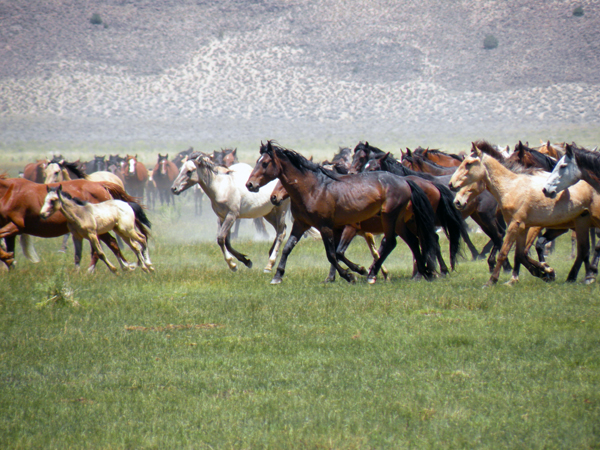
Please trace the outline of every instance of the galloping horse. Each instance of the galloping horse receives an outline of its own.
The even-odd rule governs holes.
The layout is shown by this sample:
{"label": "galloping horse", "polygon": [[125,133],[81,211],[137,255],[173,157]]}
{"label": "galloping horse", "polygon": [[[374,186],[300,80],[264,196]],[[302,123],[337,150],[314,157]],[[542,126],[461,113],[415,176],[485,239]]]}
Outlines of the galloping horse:
{"label": "galloping horse", "polygon": [[[405,235],[405,222],[414,215],[420,232],[433,232],[431,207],[427,198],[421,189],[412,182],[386,173],[365,173],[340,176],[309,161],[297,152],[280,147],[269,140],[266,145],[261,143],[260,156],[246,184],[250,191],[257,192],[259,188],[278,178],[290,196],[294,220],[292,232],[286,244],[272,284],[279,284],[284,273],[288,256],[302,235],[312,226],[320,230],[328,260],[343,278],[350,282],[356,281],[354,275],[339,265],[337,249],[346,247],[343,234],[346,229],[354,236],[358,227],[370,232],[365,226],[372,220],[385,235],[379,250],[379,257],[370,267],[367,280],[370,284],[375,282],[380,267],[396,245],[396,237],[399,233],[409,243],[420,272],[432,272],[426,266],[426,261],[432,261],[433,240],[421,241],[423,254],[419,248],[419,239],[415,236]],[[424,225],[424,214],[430,214],[428,225]],[[364,268],[356,267],[357,272],[365,274]]]}
{"label": "galloping horse", "polygon": [[137,156],[127,155],[125,158],[123,168],[121,173],[124,181],[125,188],[129,194],[140,199],[144,199],[144,192],[148,179],[148,171],[143,163],[137,160]]}
{"label": "galloping horse", "polygon": [[174,205],[174,199],[170,192],[171,185],[177,176],[179,171],[174,163],[168,160],[168,154],[164,155],[158,154],[158,160],[152,171],[152,178],[158,192],[161,205],[166,202],[167,206],[170,203]]}
{"label": "galloping horse", "polygon": [[[47,220],[43,220],[39,215],[45,197],[47,193],[45,185],[18,178],[12,179],[7,179],[0,177],[0,239],[13,237],[19,234],[28,234],[44,238],[57,237],[69,233],[66,219],[61,213],[57,213]],[[85,180],[74,180],[61,183],[64,191],[71,195],[93,203],[97,203],[115,198],[127,201],[133,200],[123,189],[116,185],[106,182],[92,182]],[[121,252],[114,238],[108,233],[100,236],[101,240],[106,243],[116,256],[123,267],[127,267],[127,263]],[[78,269],[81,259],[81,241],[74,240],[75,248],[75,264]],[[0,258],[8,267],[12,265],[14,254],[0,252]],[[88,270],[93,272],[97,259],[97,255],[92,254],[92,261]]]}
{"label": "galloping horse", "polygon": [[[246,256],[232,248],[230,241],[230,231],[232,226],[238,218],[249,218],[254,219],[263,217],[272,225],[276,232],[276,236],[269,252],[269,260],[264,272],[270,272],[276,261],[277,253],[286,233],[285,215],[289,207],[289,201],[280,206],[274,206],[269,199],[276,183],[274,182],[257,192],[251,192],[244,186],[252,169],[249,165],[243,163],[235,164],[228,168],[214,164],[207,155],[195,151],[182,166],[179,173],[172,186],[172,193],[177,195],[197,182],[202,188],[210,200],[213,210],[218,217],[219,227],[217,240],[226,261],[231,270],[237,270],[237,265],[233,260],[233,256],[250,268],[253,264]],[[197,173],[197,181],[192,176]]]}
{"label": "galloping horse", "polygon": [[[154,271],[147,250],[147,242],[151,225],[140,205],[134,202],[126,202],[119,200],[109,200],[96,204],[89,203],[62,191],[62,185],[54,187],[47,187],[47,194],[39,214],[42,219],[47,219],[59,210],[67,220],[69,229],[75,239],[81,240],[85,238],[91,243],[92,247],[102,261],[104,261],[111,271],[116,274],[118,269],[110,263],[103,251],[97,236],[114,230],[121,238],[135,252],[139,264],[144,272]],[[126,266],[128,270],[133,270],[131,266]]]}
{"label": "galloping horse", "polygon": [[544,263],[535,261],[526,254],[528,229],[532,227],[541,227],[562,229],[574,227],[578,238],[577,258],[566,281],[575,281],[582,263],[585,263],[586,274],[585,282],[589,283],[595,280],[597,269],[589,264],[589,248],[588,231],[591,224],[600,225],[600,198],[588,185],[580,183],[569,190],[569,192],[554,199],[547,199],[541,191],[546,177],[533,172],[515,173],[493,157],[481,151],[487,147],[474,144],[471,153],[463,162],[451,179],[450,188],[457,189],[482,181],[485,186],[498,201],[507,224],[507,229],[503,244],[494,270],[488,283],[490,286],[498,281],[500,268],[514,242],[516,241],[515,264],[512,281],[518,281],[518,268],[521,262],[535,276],[548,280],[553,280],[555,276],[554,271]]}

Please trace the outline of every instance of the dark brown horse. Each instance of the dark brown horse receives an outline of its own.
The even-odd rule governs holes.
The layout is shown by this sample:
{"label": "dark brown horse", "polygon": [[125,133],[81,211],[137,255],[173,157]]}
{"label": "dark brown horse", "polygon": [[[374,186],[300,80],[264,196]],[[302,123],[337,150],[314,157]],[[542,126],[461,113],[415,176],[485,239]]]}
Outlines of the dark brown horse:
{"label": "dark brown horse", "polygon": [[[512,163],[518,163],[526,168],[538,168],[548,172],[552,172],[557,163],[557,160],[534,149],[528,147],[519,141],[511,155],[506,160]],[[496,159],[501,160],[500,158],[496,157]]]}
{"label": "dark brown horse", "polygon": [[172,162],[168,160],[168,154],[164,155],[158,154],[158,160],[152,171],[152,178],[158,192],[161,205],[166,202],[167,206],[170,203],[174,205],[174,198],[170,191],[171,186],[173,182],[178,175],[179,171],[176,165]]}
{"label": "dark brown horse", "polygon": [[420,172],[422,172],[437,176],[448,175],[452,175],[458,167],[444,167],[437,164],[421,157],[421,156],[409,152],[403,155],[402,164],[411,169]]}
{"label": "dark brown horse", "polygon": [[211,155],[211,159],[215,164],[227,167],[229,167],[239,162],[237,156],[237,148],[232,149],[226,148],[219,151],[214,151]]}
{"label": "dark brown horse", "polygon": [[137,160],[137,156],[127,155],[125,158],[123,167],[121,172],[125,187],[126,190],[129,194],[142,200],[144,197],[144,191],[149,177],[148,172],[144,164]]}
{"label": "dark brown horse", "polygon": [[[27,234],[44,238],[57,237],[69,233],[66,218],[59,212],[47,220],[40,219],[40,211],[47,193],[47,185],[35,183],[28,180],[16,178],[0,178],[0,238],[11,238],[20,234]],[[97,203],[112,199],[118,199],[126,201],[132,201],[125,191],[112,183],[100,182],[92,182],[85,180],[79,179],[71,181],[62,182],[63,189],[71,195],[91,203]],[[125,259],[121,253],[114,237],[107,233],[99,237],[107,244],[123,265],[127,266]],[[0,258],[9,268],[14,260],[14,253],[4,252],[0,250]],[[81,258],[81,241],[74,241],[76,250],[75,255],[75,263],[78,268]],[[94,268],[98,256],[93,255],[90,270]],[[54,183],[49,186],[57,187],[60,183]]]}
{"label": "dark brown horse", "polygon": [[[249,190],[254,192],[277,177],[290,196],[294,221],[291,234],[286,244],[272,284],[277,284],[281,282],[288,256],[302,235],[312,226],[320,230],[328,259],[342,277],[351,283],[355,280],[354,275],[339,265],[336,248],[344,246],[342,233],[348,228],[368,226],[370,222],[376,223],[384,235],[379,251],[380,257],[370,266],[367,281],[373,284],[383,262],[396,246],[396,236],[400,234],[409,244],[421,273],[432,273],[425,265],[432,257],[435,242],[429,234],[434,231],[431,207],[423,191],[411,181],[390,174],[366,173],[340,176],[311,162],[293,150],[285,149],[268,140],[267,144],[261,144],[260,156],[246,184]],[[419,239],[407,230],[405,224],[412,216],[418,222]],[[356,267],[358,272],[365,274],[364,268]],[[411,234],[405,236],[404,230]]]}

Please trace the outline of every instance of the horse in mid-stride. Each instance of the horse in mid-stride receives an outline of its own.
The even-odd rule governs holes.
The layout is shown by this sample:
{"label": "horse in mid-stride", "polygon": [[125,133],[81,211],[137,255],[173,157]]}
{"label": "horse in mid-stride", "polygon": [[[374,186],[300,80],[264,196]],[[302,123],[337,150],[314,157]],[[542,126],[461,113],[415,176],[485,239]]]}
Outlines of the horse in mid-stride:
{"label": "horse in mid-stride", "polygon": [[147,251],[147,241],[150,234],[151,225],[140,205],[134,202],[126,202],[119,200],[110,200],[94,204],[73,197],[63,190],[60,184],[56,187],[47,187],[47,194],[40,212],[40,217],[46,219],[59,210],[65,216],[70,231],[78,239],[88,239],[101,260],[103,260],[111,271],[116,274],[117,269],[107,258],[99,242],[98,235],[107,233],[114,230],[134,252],[143,271],[148,272],[154,270]]}
{"label": "horse in mid-stride", "polygon": [[[378,173],[373,172],[347,175],[339,175],[311,162],[295,151],[283,148],[270,141],[260,146],[260,156],[246,184],[247,189],[256,193],[263,186],[278,177],[290,197],[292,214],[294,218],[292,232],[284,248],[279,265],[271,283],[279,284],[285,271],[287,258],[298,241],[311,226],[320,230],[328,260],[337,270],[341,277],[350,282],[355,282],[355,276],[339,264],[338,257],[343,257],[343,250],[346,246],[344,233],[347,227],[355,229],[348,232],[348,240],[356,235],[356,227],[369,231],[367,222],[376,221],[377,228],[385,235],[379,250],[379,257],[373,263],[368,271],[367,283],[374,283],[381,266],[396,245],[396,236],[400,234],[410,246],[420,273],[432,273],[424,266],[435,258],[435,238],[421,239],[424,235],[415,236],[407,228],[405,222],[414,216],[419,233],[434,233],[432,208],[424,192],[414,183],[386,172]],[[362,274],[367,274],[365,269],[343,259],[350,269]],[[422,245],[423,251],[418,247]]]}

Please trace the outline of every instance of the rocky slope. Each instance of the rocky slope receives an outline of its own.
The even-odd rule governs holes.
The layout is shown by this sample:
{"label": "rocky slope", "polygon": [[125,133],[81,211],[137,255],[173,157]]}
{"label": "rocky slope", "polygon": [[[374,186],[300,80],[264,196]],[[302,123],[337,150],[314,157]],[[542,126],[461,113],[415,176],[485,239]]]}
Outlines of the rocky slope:
{"label": "rocky slope", "polygon": [[[308,132],[320,136],[352,134],[367,137],[464,130],[479,132],[490,128],[595,125],[600,121],[600,12],[594,2],[572,4],[559,1],[401,1],[235,1],[132,1],[128,0],[17,2],[0,0],[0,141],[36,139],[182,140],[278,137],[303,138]],[[492,33],[500,43],[496,49],[483,49],[483,38]],[[583,6],[584,16],[573,17],[573,8]],[[103,22],[93,25],[89,18],[96,12]]]}

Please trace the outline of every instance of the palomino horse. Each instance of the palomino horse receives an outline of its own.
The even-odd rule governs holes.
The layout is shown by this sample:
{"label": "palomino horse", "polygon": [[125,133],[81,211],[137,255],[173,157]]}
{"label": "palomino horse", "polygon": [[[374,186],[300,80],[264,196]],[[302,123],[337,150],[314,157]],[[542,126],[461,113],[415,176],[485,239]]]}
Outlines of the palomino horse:
{"label": "palomino horse", "polygon": [[158,154],[158,160],[152,171],[152,178],[158,192],[161,205],[166,202],[167,206],[171,202],[174,206],[174,199],[170,192],[171,185],[179,173],[177,166],[172,162],[168,160],[168,154],[164,155]]}
{"label": "palomino horse", "polygon": [[137,160],[137,156],[127,155],[125,158],[123,168],[121,173],[123,178],[126,191],[131,195],[140,199],[144,199],[144,191],[149,178],[148,171],[143,163]]}
{"label": "palomino horse", "polygon": [[[280,147],[269,140],[266,144],[261,144],[260,156],[246,184],[248,189],[255,192],[262,186],[278,178],[290,196],[292,213],[294,218],[293,229],[284,249],[277,271],[271,283],[276,284],[281,282],[288,256],[302,235],[311,227],[317,228],[321,233],[328,260],[343,278],[350,282],[356,281],[354,275],[339,265],[337,250],[345,247],[343,232],[347,229],[353,238],[357,226],[369,233],[368,222],[373,221],[384,235],[377,260],[371,265],[367,280],[371,284],[375,282],[380,267],[396,245],[396,235],[404,236],[405,222],[414,215],[420,232],[434,232],[431,207],[427,198],[421,189],[412,182],[386,173],[365,173],[340,176],[309,161],[297,152]],[[419,248],[419,239],[413,235],[409,239],[411,249],[417,262],[420,273],[432,271],[426,268],[426,262],[432,260],[434,240],[420,241],[424,253]],[[349,266],[353,270],[366,274],[365,268]],[[430,219],[426,226],[422,219],[426,216]]]}
{"label": "palomino horse", "polygon": [[[12,179],[7,179],[0,177],[0,239],[13,237],[19,234],[28,234],[44,238],[57,237],[69,233],[66,219],[61,213],[57,213],[47,220],[43,220],[39,215],[45,197],[47,193],[45,185],[18,178]],[[61,183],[64,191],[71,195],[93,203],[97,203],[115,198],[127,201],[134,200],[121,188],[111,183],[103,182],[90,182],[86,180],[74,180]],[[121,253],[114,237],[108,233],[100,236],[101,240],[107,244],[117,257],[122,267],[126,268],[128,264]],[[81,241],[74,240],[75,248],[75,264],[78,268],[81,258]],[[14,254],[0,254],[0,258],[9,268],[13,262]],[[97,260],[97,255],[92,255],[92,262],[88,271],[93,271]]]}
{"label": "palomino horse", "polygon": [[545,154],[557,160],[561,159],[564,155],[565,151],[565,143],[557,144],[552,144],[548,141],[542,144],[537,150],[541,153]]}
{"label": "palomino horse", "polygon": [[[482,181],[498,202],[507,224],[507,229],[503,244],[499,254],[496,266],[487,285],[497,283],[501,265],[507,257],[510,249],[516,240],[515,263],[512,282],[518,281],[518,267],[521,262],[535,276],[548,280],[555,279],[554,270],[545,264],[533,260],[526,254],[528,229],[532,227],[541,227],[562,229],[574,227],[578,238],[577,258],[566,280],[572,282],[576,280],[581,264],[585,263],[586,276],[585,283],[594,282],[597,269],[589,264],[589,246],[588,233],[590,225],[598,226],[600,222],[600,199],[592,188],[583,183],[573,186],[566,195],[562,195],[554,199],[547,199],[541,191],[546,178],[544,175],[534,175],[530,173],[515,173],[493,157],[483,152],[490,145],[481,145],[473,143],[472,152],[463,162],[451,179],[450,188],[457,189]],[[456,195],[457,207],[459,207],[459,195]]]}
{"label": "palomino horse", "polygon": [[289,207],[289,201],[277,207],[271,203],[270,197],[276,182],[266,186],[258,192],[251,192],[244,186],[252,169],[249,165],[243,163],[235,164],[228,168],[215,165],[208,156],[196,151],[189,155],[190,159],[183,164],[177,177],[173,183],[172,192],[177,195],[195,184],[193,177],[194,171],[198,176],[197,182],[202,188],[210,200],[213,210],[218,216],[219,228],[217,240],[226,261],[231,270],[236,270],[237,266],[232,257],[234,257],[250,268],[253,264],[246,256],[232,248],[230,241],[230,231],[232,226],[238,218],[249,218],[253,219],[263,217],[275,228],[276,236],[269,252],[269,260],[264,272],[270,272],[276,261],[277,253],[286,233],[285,215]]}
{"label": "palomino horse", "polygon": [[47,219],[55,213],[59,211],[65,216],[70,230],[75,239],[81,240],[85,238],[89,241],[101,260],[105,262],[111,271],[116,274],[118,269],[110,263],[103,251],[97,236],[114,230],[121,238],[134,252],[143,271],[148,272],[154,270],[147,251],[147,242],[151,225],[140,205],[134,202],[126,202],[119,200],[109,200],[96,204],[92,204],[74,197],[63,191],[60,184],[55,187],[47,187],[47,194],[40,212],[40,217]]}

